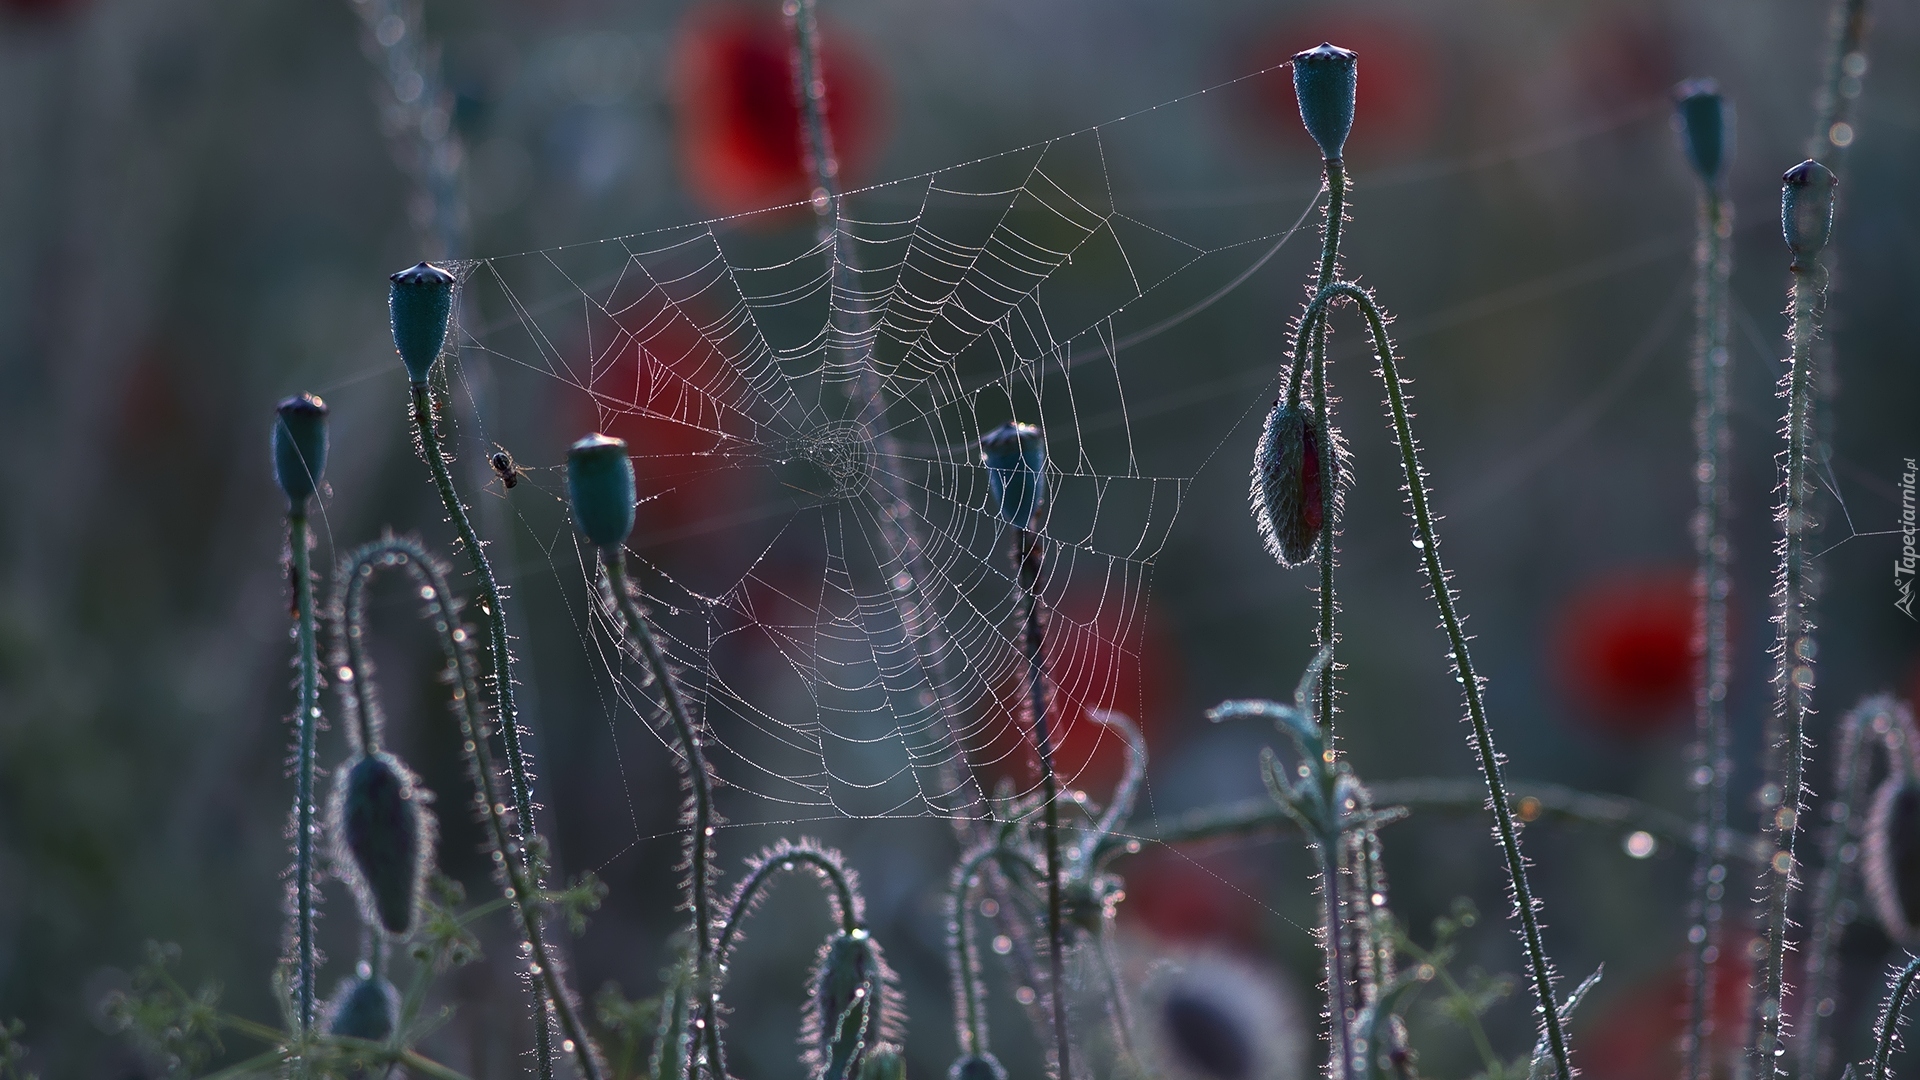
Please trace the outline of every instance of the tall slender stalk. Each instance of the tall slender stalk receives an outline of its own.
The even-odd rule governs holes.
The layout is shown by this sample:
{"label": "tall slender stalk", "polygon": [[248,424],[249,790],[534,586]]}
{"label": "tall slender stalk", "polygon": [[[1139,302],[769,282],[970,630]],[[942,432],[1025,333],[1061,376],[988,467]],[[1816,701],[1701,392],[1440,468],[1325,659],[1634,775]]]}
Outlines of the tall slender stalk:
{"label": "tall slender stalk", "polygon": [[1786,987],[1790,895],[1799,882],[1795,848],[1804,810],[1804,777],[1807,723],[1812,707],[1815,650],[1812,624],[1810,567],[1807,540],[1813,526],[1810,502],[1813,493],[1808,468],[1814,390],[1812,344],[1817,331],[1817,262],[1795,258],[1792,271],[1792,356],[1781,390],[1788,403],[1784,424],[1786,445],[1776,518],[1781,530],[1776,586],[1775,700],[1767,731],[1767,783],[1761,794],[1765,831],[1774,851],[1760,879],[1762,961],[1752,1005],[1749,1059],[1752,1076],[1784,1076],[1786,1019],[1782,1005]]}
{"label": "tall slender stalk", "polygon": [[1730,667],[1727,625],[1730,543],[1726,528],[1728,497],[1727,463],[1731,440],[1727,417],[1729,374],[1727,291],[1732,210],[1719,186],[1705,186],[1701,193],[1696,261],[1696,338],[1692,369],[1697,399],[1694,427],[1697,451],[1695,478],[1697,505],[1693,526],[1696,553],[1695,630],[1701,650],[1695,685],[1697,821],[1699,835],[1690,909],[1689,1014],[1681,1045],[1686,1080],[1698,1080],[1711,1074],[1716,1004],[1713,971],[1723,948],[1722,920],[1727,871],[1723,839],[1727,826],[1727,795],[1731,772],[1726,706]]}
{"label": "tall slender stalk", "polygon": [[[1338,751],[1335,729],[1337,664],[1332,652],[1337,642],[1336,624],[1337,602],[1334,577],[1336,558],[1334,543],[1339,480],[1335,470],[1335,452],[1326,369],[1326,322],[1324,317],[1315,323],[1312,348],[1314,412],[1326,436],[1319,440],[1322,516],[1319,550],[1320,588],[1316,646],[1329,650],[1319,698],[1319,721],[1326,734],[1329,748]],[[1323,245],[1315,292],[1328,286],[1337,275],[1347,182],[1343,161],[1335,157],[1324,161],[1325,185],[1328,199],[1324,218]]]}
{"label": "tall slender stalk", "polygon": [[[711,891],[712,842],[715,824],[711,775],[704,757],[699,734],[686,707],[676,677],[658,643],[650,621],[634,594],[627,575],[624,552],[616,547],[602,550],[611,593],[625,624],[625,637],[638,649],[659,686],[668,718],[681,754],[693,798],[689,847],[690,878],[689,890],[696,951],[696,979],[701,999],[695,1023],[706,1046],[707,1065],[713,1076],[725,1077],[714,991],[714,926]],[[689,1077],[696,1075],[700,1054],[689,1056]]]}
{"label": "tall slender stalk", "polygon": [[[468,554],[479,592],[479,607],[488,627],[490,672],[516,812],[510,824],[515,835],[509,856],[517,854],[532,888],[541,889],[543,870],[536,850],[537,824],[534,815],[531,775],[520,740],[521,731],[515,705],[511,654],[503,601],[489,559],[453,483],[440,442],[429,384],[423,379],[411,382],[411,415],[420,445],[444,506]],[[536,1049],[543,1078],[552,1074],[552,1047],[547,1018],[543,1014],[536,1026]],[[542,1013],[558,1008],[552,1001],[543,1001]]]}
{"label": "tall slender stalk", "polygon": [[1888,1068],[1907,1000],[1920,973],[1920,957],[1912,957],[1894,980],[1877,1024],[1876,1037],[1876,1052],[1869,1080],[1888,1080]]}
{"label": "tall slender stalk", "polygon": [[1064,971],[1064,936],[1062,924],[1061,865],[1057,779],[1054,772],[1044,657],[1045,621],[1038,583],[1043,566],[1043,549],[1037,533],[1023,526],[1015,531],[1015,558],[1024,604],[1024,643],[1033,739],[1040,762],[1043,788],[1044,838],[1046,860],[1049,985],[1059,1080],[1072,1080]]}
{"label": "tall slender stalk", "polygon": [[1424,474],[1410,425],[1402,382],[1382,312],[1368,291],[1351,282],[1336,281],[1320,291],[1304,313],[1299,331],[1298,346],[1334,300],[1345,298],[1357,303],[1366,317],[1387,392],[1394,433],[1400,450],[1406,488],[1424,568],[1449,641],[1457,681],[1461,683],[1472,728],[1472,743],[1490,794],[1498,842],[1504,854],[1518,914],[1541,1028],[1560,1080],[1570,1078],[1566,1036],[1560,1008],[1551,991],[1553,974],[1542,942],[1537,905],[1528,882],[1511,805],[1485,711],[1480,680],[1473,667],[1467,641],[1437,549],[1437,539]]}
{"label": "tall slender stalk", "polygon": [[310,1032],[314,1016],[315,980],[314,798],[313,793],[316,739],[320,715],[318,700],[318,671],[310,555],[311,540],[309,523],[304,501],[288,514],[290,553],[297,620],[299,684],[297,726],[298,736],[296,829],[295,930],[297,961],[296,1007],[302,1036]]}

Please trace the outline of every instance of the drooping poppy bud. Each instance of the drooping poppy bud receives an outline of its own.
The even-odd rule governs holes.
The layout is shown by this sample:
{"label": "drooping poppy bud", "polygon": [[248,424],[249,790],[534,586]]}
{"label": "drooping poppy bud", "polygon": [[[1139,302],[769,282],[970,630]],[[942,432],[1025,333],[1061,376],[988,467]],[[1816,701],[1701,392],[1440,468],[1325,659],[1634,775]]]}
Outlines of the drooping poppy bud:
{"label": "drooping poppy bud", "polygon": [[318,396],[309,393],[287,398],[279,403],[272,438],[273,461],[276,482],[288,498],[291,512],[303,513],[308,499],[314,494],[323,475],[328,451],[328,406]]}
{"label": "drooping poppy bud", "polygon": [[1794,257],[1793,264],[1796,269],[1803,266],[1804,260],[1817,254],[1830,240],[1834,211],[1834,192],[1838,182],[1829,169],[1810,158],[1787,171],[1782,178],[1782,223],[1784,239]]}
{"label": "drooping poppy bud", "polygon": [[[1282,567],[1291,568],[1313,557],[1325,521],[1321,447],[1330,436],[1325,427],[1305,405],[1289,405],[1283,397],[1270,412],[1257,445],[1251,480],[1250,498],[1257,529],[1266,548]],[[1338,480],[1338,449],[1335,445],[1335,484]]]}
{"label": "drooping poppy bud", "polygon": [[1007,1080],[1007,1071],[992,1053],[988,1052],[964,1056],[956,1060],[949,1070],[948,1080]]}
{"label": "drooping poppy bud", "polygon": [[1894,775],[1883,782],[1874,799],[1865,836],[1865,889],[1881,926],[1897,942],[1909,948],[1920,942],[1920,782]]}
{"label": "drooping poppy bud", "polygon": [[1263,971],[1221,955],[1202,952],[1190,955],[1163,969],[1144,989],[1138,1025],[1143,1039],[1142,1052],[1155,1074],[1173,1080],[1276,1080],[1304,1075],[1307,1039],[1295,1003],[1279,982]]}
{"label": "drooping poppy bud", "polygon": [[625,543],[635,523],[636,483],[627,443],[623,440],[596,433],[580,439],[569,448],[567,467],[569,498],[576,527],[594,544],[604,550],[616,549]]}
{"label": "drooping poppy bud", "polygon": [[822,950],[811,984],[812,990],[806,1011],[803,1038],[816,1080],[842,1080],[859,1074],[862,1057],[886,1036],[891,1023],[887,1013],[890,975],[875,939],[865,928],[834,936]]}
{"label": "drooping poppy bud", "polygon": [[393,339],[411,380],[415,385],[425,383],[444,345],[450,319],[455,277],[441,268],[423,262],[390,276],[390,317]]}
{"label": "drooping poppy bud", "polygon": [[400,999],[396,988],[385,978],[357,976],[343,982],[328,1010],[325,1029],[329,1034],[381,1042],[390,1038],[398,1025]]}
{"label": "drooping poppy bud", "polygon": [[1684,149],[1691,165],[1707,188],[1718,188],[1724,180],[1726,168],[1732,157],[1733,141],[1733,107],[1724,98],[1716,81],[1707,77],[1683,81],[1675,89],[1675,107]]}
{"label": "drooping poppy bud", "polygon": [[1295,54],[1292,59],[1295,93],[1303,123],[1328,162],[1339,162],[1354,122],[1357,81],[1357,53],[1324,43],[1318,47]]}
{"label": "drooping poppy bud", "polygon": [[386,753],[378,752],[358,759],[341,772],[331,807],[339,861],[367,922],[396,937],[407,937],[415,926],[432,852],[435,822],[425,805],[431,798],[402,763]]}
{"label": "drooping poppy bud", "polygon": [[881,1043],[868,1050],[862,1061],[858,1074],[859,1080],[906,1080],[906,1063],[900,1048],[890,1043]]}
{"label": "drooping poppy bud", "polygon": [[1045,497],[1045,444],[1039,429],[1031,425],[1010,421],[984,435],[980,441],[982,464],[988,469],[988,482],[995,508],[1003,519],[1018,529],[1027,529],[1036,510]]}

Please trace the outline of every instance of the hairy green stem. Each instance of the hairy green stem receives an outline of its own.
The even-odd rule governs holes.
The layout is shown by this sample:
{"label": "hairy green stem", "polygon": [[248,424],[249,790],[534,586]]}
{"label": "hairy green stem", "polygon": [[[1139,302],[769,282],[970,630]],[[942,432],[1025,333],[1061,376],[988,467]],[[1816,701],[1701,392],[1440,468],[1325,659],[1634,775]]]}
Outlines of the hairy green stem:
{"label": "hairy green stem", "polygon": [[1790,895],[1798,883],[1795,846],[1804,812],[1804,775],[1807,728],[1814,685],[1814,648],[1807,540],[1812,530],[1808,461],[1813,409],[1813,341],[1817,333],[1818,263],[1795,261],[1792,273],[1792,355],[1782,391],[1788,402],[1785,429],[1787,444],[1776,519],[1781,530],[1776,580],[1775,703],[1768,725],[1766,781],[1760,796],[1765,831],[1774,849],[1759,882],[1762,905],[1761,943],[1764,950],[1751,1007],[1750,1073],[1756,1077],[1785,1076],[1784,1045],[1787,1019],[1782,1004],[1786,988]]}
{"label": "hairy green stem", "polygon": [[317,730],[319,721],[318,674],[310,558],[311,535],[304,506],[289,512],[289,537],[295,605],[297,617],[299,684],[297,725],[298,739],[296,828],[295,941],[297,956],[297,1008],[302,1036],[310,1032],[314,1013],[315,986],[314,835],[315,831],[313,787]]}
{"label": "hairy green stem", "polygon": [[1321,290],[1310,305],[1302,325],[1320,316],[1334,300],[1345,297],[1360,307],[1366,318],[1387,392],[1395,437],[1399,445],[1407,491],[1426,575],[1448,637],[1457,680],[1462,686],[1472,728],[1472,741],[1494,810],[1497,838],[1504,855],[1522,931],[1539,1018],[1559,1080],[1570,1080],[1567,1041],[1559,1005],[1552,992],[1552,973],[1541,938],[1536,903],[1526,877],[1517,828],[1485,710],[1479,677],[1473,668],[1467,642],[1437,550],[1437,538],[1422,469],[1410,425],[1403,386],[1382,312],[1368,291],[1350,282],[1338,281]]}
{"label": "hairy green stem", "polygon": [[[602,552],[611,591],[625,623],[626,638],[638,649],[658,685],[691,788],[693,807],[689,845],[690,874],[689,895],[696,945],[696,980],[702,996],[696,1024],[702,1027],[710,1066],[716,1076],[724,1076],[714,989],[714,927],[711,892],[712,843],[715,821],[710,775],[697,730],[686,707],[676,677],[658,643],[650,620],[634,595],[627,576],[624,552],[616,547]],[[689,1077],[697,1070],[698,1054],[689,1059]]]}
{"label": "hairy green stem", "polygon": [[1325,958],[1329,1014],[1330,1070],[1332,1075],[1350,1080],[1356,1075],[1350,1034],[1351,1016],[1351,991],[1347,971],[1345,922],[1343,916],[1340,859],[1343,838],[1336,832],[1315,838],[1313,842],[1319,855],[1323,914],[1323,950]]}
{"label": "hairy green stem", "polygon": [[1835,125],[1850,122],[1853,101],[1858,95],[1864,73],[1851,75],[1847,69],[1851,56],[1862,56],[1866,27],[1866,0],[1835,0],[1830,16],[1830,41],[1825,67],[1815,98],[1816,126],[1807,146],[1807,157],[1824,162],[1837,176],[1841,173],[1849,149],[1854,141],[1852,130],[1840,142],[1835,139]]}
{"label": "hairy green stem", "polygon": [[1045,852],[1046,856],[1049,992],[1060,1080],[1072,1080],[1064,968],[1064,944],[1061,887],[1061,856],[1059,838],[1058,784],[1054,771],[1044,659],[1045,619],[1039,592],[1039,580],[1043,565],[1043,549],[1037,533],[1023,527],[1016,531],[1015,559],[1025,607],[1024,643],[1033,738],[1042,773]]}
{"label": "hairy green stem", "polygon": [[1890,1060],[1907,999],[1912,990],[1916,977],[1920,977],[1920,956],[1910,959],[1893,984],[1877,1025],[1876,1038],[1876,1051],[1870,1080],[1887,1080]]}
{"label": "hairy green stem", "polygon": [[1691,898],[1688,1021],[1681,1038],[1684,1080],[1701,1080],[1711,1074],[1715,1008],[1714,970],[1723,949],[1722,916],[1727,874],[1722,838],[1727,826],[1727,792],[1732,770],[1726,716],[1726,701],[1730,669],[1727,624],[1730,542],[1726,527],[1728,495],[1727,468],[1730,433],[1728,424],[1729,352],[1726,346],[1731,209],[1720,190],[1705,188],[1700,201],[1696,255],[1696,310],[1698,327],[1692,364],[1697,401],[1694,423],[1697,452],[1695,479],[1697,504],[1693,526],[1696,553],[1695,632],[1703,645],[1695,685],[1697,820],[1698,840]]}
{"label": "hairy green stem", "polygon": [[990,844],[972,850],[957,866],[950,883],[950,916],[952,920],[949,963],[955,982],[954,992],[958,1000],[959,1042],[962,1054],[972,1056],[986,1053],[989,1045],[988,1030],[984,1006],[984,988],[979,980],[977,948],[974,941],[969,896],[984,863],[1002,853],[998,845]]}
{"label": "hairy green stem", "polygon": [[[606,1074],[597,1049],[580,1018],[578,1002],[546,940],[539,915],[544,893],[518,854],[524,849],[513,833],[506,807],[497,789],[500,772],[494,761],[475,664],[461,620],[461,608],[441,564],[416,539],[389,536],[358,549],[344,565],[343,602],[336,614],[348,621],[342,635],[349,643],[363,636],[361,590],[375,571],[390,567],[404,569],[419,585],[433,615],[433,627],[453,682],[453,702],[462,740],[461,752],[475,793],[474,804],[482,819],[494,869],[506,887],[506,897],[516,914],[529,957],[528,975],[542,1011],[551,1010],[571,1048],[579,1073],[588,1080],[600,1080]],[[373,702],[370,672],[356,668],[352,674],[363,703]],[[547,1017],[541,1015],[537,1023],[544,1030]],[[542,1063],[551,1076],[551,1058]]]}
{"label": "hairy green stem", "polygon": [[744,918],[754,908],[760,892],[775,875],[797,869],[800,864],[810,866],[827,880],[832,889],[842,933],[851,934],[859,928],[859,906],[844,867],[826,853],[806,848],[793,848],[776,852],[754,870],[742,884],[726,915],[714,948],[716,963],[724,964]]}

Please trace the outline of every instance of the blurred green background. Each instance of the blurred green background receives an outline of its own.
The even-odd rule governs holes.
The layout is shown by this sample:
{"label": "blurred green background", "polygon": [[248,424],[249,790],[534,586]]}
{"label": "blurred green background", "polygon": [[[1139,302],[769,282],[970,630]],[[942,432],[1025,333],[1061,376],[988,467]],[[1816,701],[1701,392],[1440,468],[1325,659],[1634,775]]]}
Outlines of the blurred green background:
{"label": "blurred green background", "polygon": [[[445,550],[450,531],[404,426],[404,378],[387,341],[384,275],[427,256],[491,257],[674,226],[806,196],[779,138],[784,71],[775,5],[503,0],[388,8],[363,0],[284,5],[205,0],[0,0],[0,884],[0,1015],[25,1019],[35,1067],[48,1076],[154,1076],[152,1063],[103,1028],[96,1009],[154,938],[182,943],[184,978],[218,980],[236,1012],[273,1019],[267,974],[280,946],[290,659],[281,519],[264,449],[273,402],[312,389],[334,406],[327,545],[414,529]],[[1326,38],[1361,53],[1347,265],[1394,310],[1447,544],[1511,776],[1624,794],[1690,814],[1686,637],[1693,456],[1688,358],[1694,187],[1668,124],[1668,88],[1683,76],[1715,75],[1737,107],[1734,365],[1736,817],[1745,824],[1766,692],[1772,489],[1787,261],[1775,226],[1778,175],[1805,155],[1826,35],[1825,3],[1341,3],[826,0],[827,70],[850,184],[912,176],[1075,131],[1256,72]],[[1246,466],[1316,245],[1305,232],[1220,303],[1127,354],[1121,368],[1142,472],[1191,479],[1117,659],[1108,704],[1141,712],[1155,758],[1140,821],[1259,791],[1256,730],[1208,728],[1200,715],[1221,698],[1286,694],[1309,654],[1313,574],[1273,566],[1245,516]],[[520,669],[561,867],[606,879],[612,896],[572,950],[579,987],[651,994],[675,914],[672,778],[663,751],[606,698],[552,469],[593,412],[564,380],[472,350],[453,393],[460,471],[515,592]],[[1815,740],[1860,695],[1920,690],[1920,627],[1892,607],[1901,459],[1920,455],[1919,265],[1920,19],[1909,5],[1876,5],[1834,251],[1819,691]],[[1411,549],[1377,385],[1343,317],[1333,379],[1356,462],[1342,539],[1345,746],[1366,779],[1472,775],[1458,697]],[[1669,845],[1632,860],[1615,831],[1542,823],[1526,833],[1555,959],[1574,978],[1605,962],[1607,978],[1573,1026],[1594,1078],[1663,1075],[1692,856]],[[1220,246],[1282,231],[1307,206],[1319,174],[1281,71],[1124,126],[1101,170],[1079,176],[1123,212]],[[1251,958],[1306,1003],[1318,980],[1308,862],[1294,839],[1274,838],[1134,858],[1120,923],[1141,950],[1205,947]],[[939,1076],[953,1055],[941,904],[954,841],[937,819],[775,822],[743,803],[720,848],[725,869],[780,835],[813,834],[848,851],[909,1002],[911,1073]],[[1466,964],[1518,973],[1498,854],[1477,817],[1397,824],[1385,834],[1396,909],[1419,936],[1462,895],[1482,910]],[[789,1075],[802,972],[827,927],[814,902],[786,895],[753,926],[728,990],[741,1075]],[[460,1011],[429,1048],[476,1078],[519,1074],[527,1020],[499,925],[488,958],[441,986]],[[397,591],[377,602],[389,712],[438,720],[426,639]],[[662,575],[738,577],[741,553],[702,534],[647,537],[635,541]],[[762,264],[806,250],[812,218],[794,212],[715,227],[741,259]],[[1844,1024],[1863,1025],[1891,944],[1864,920],[1849,933]],[[450,731],[425,719],[395,738],[447,807],[461,790]],[[1431,1075],[1479,1068],[1466,1037],[1416,1008],[1415,1040]],[[1015,1075],[1037,1074],[1035,1050],[995,968],[996,1036]],[[447,872],[484,888],[477,829],[444,821]],[[338,977],[355,951],[344,889],[330,885],[324,938]],[[496,441],[534,471],[511,505],[480,463]],[[1488,1019],[1506,1054],[1530,1043],[1528,1003],[1515,996]],[[668,502],[661,512],[712,517],[734,508]],[[1830,790],[1830,759],[1815,753],[1812,788]]]}

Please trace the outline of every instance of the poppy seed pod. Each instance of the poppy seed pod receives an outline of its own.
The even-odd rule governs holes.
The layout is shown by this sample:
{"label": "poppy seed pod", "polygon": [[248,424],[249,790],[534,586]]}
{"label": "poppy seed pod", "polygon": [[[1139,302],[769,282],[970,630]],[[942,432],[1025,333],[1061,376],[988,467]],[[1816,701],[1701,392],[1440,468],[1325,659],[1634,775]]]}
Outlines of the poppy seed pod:
{"label": "poppy seed pod", "polygon": [[396,937],[405,937],[414,929],[434,840],[434,822],[424,804],[431,798],[402,763],[386,753],[378,752],[358,759],[340,773],[332,806],[339,860],[361,906],[365,920]]}
{"label": "poppy seed pod", "polygon": [[888,972],[876,941],[865,928],[834,936],[822,950],[812,982],[813,991],[808,1006],[803,1041],[809,1047],[816,1080],[839,1080],[857,1074],[866,1050],[884,1038],[888,1024],[886,1006]]}
{"label": "poppy seed pod", "polygon": [[[1330,434],[1307,407],[1288,404],[1283,397],[1269,414],[1256,449],[1250,496],[1259,535],[1270,553],[1282,567],[1291,568],[1312,558],[1325,520],[1321,446]],[[1339,453],[1335,444],[1335,484],[1338,480]]]}
{"label": "poppy seed pod", "polygon": [[1354,121],[1357,80],[1357,53],[1324,43],[1318,47],[1295,54],[1292,59],[1294,86],[1303,123],[1329,163],[1340,161]]}
{"label": "poppy seed pod", "polygon": [[1675,89],[1675,107],[1683,144],[1688,160],[1703,183],[1710,188],[1718,188],[1724,179],[1726,167],[1732,157],[1733,137],[1733,109],[1721,93],[1716,81],[1708,77],[1681,82]]}
{"label": "poppy seed pod", "polygon": [[949,1069],[948,1080],[1007,1080],[1007,1071],[992,1053],[983,1052],[958,1058]]}
{"label": "poppy seed pod", "polygon": [[1803,259],[1817,254],[1830,240],[1834,210],[1834,191],[1838,183],[1831,171],[1816,161],[1809,159],[1787,171],[1782,178],[1782,224],[1784,240],[1794,256],[1794,266],[1799,269]]}
{"label": "poppy seed pod", "polygon": [[567,466],[569,498],[576,527],[600,549],[616,549],[625,543],[635,523],[636,483],[627,443],[623,440],[596,433],[578,440],[569,448]]}
{"label": "poppy seed pod", "polygon": [[987,467],[989,488],[996,507],[1002,518],[1018,529],[1027,529],[1036,510],[1045,497],[1045,445],[1039,430],[1031,425],[1010,421],[984,435],[980,441],[982,464]]}
{"label": "poppy seed pod", "polygon": [[390,1038],[397,1027],[400,1001],[396,988],[386,978],[354,978],[344,981],[329,1009],[325,1027],[328,1034],[382,1042]]}
{"label": "poppy seed pod", "polygon": [[424,262],[390,276],[390,316],[393,339],[413,384],[424,384],[445,342],[450,318],[455,277],[445,270]]}
{"label": "poppy seed pod", "polygon": [[1865,879],[1867,895],[1883,928],[1895,941],[1909,948],[1920,943],[1920,783],[1897,775],[1888,778],[1876,793],[1865,833]]}
{"label": "poppy seed pod", "polygon": [[317,489],[325,468],[328,446],[327,420],[329,409],[321,398],[306,392],[279,402],[272,438],[273,461],[276,481],[289,500],[290,510],[300,512]]}

